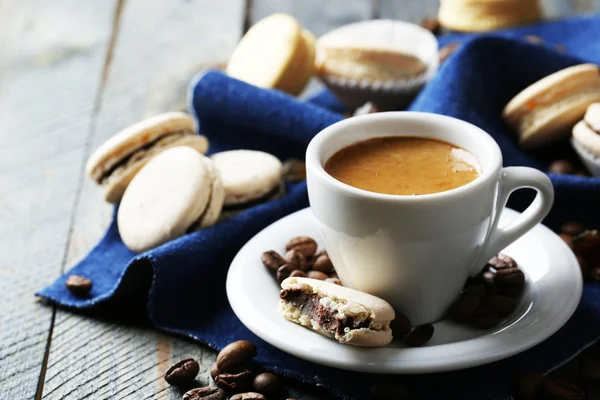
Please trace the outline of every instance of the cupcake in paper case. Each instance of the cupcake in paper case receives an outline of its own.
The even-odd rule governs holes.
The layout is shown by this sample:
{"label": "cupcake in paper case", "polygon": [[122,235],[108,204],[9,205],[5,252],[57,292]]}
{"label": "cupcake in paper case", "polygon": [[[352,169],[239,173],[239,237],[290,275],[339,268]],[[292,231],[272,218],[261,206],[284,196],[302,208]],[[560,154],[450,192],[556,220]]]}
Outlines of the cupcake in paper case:
{"label": "cupcake in paper case", "polygon": [[573,136],[571,140],[572,145],[586,167],[593,176],[600,177],[600,103],[592,103],[587,109],[583,120],[577,123],[573,129]]}
{"label": "cupcake in paper case", "polygon": [[322,36],[317,40],[316,49],[315,71],[317,75],[334,94],[348,107],[357,108],[368,102],[375,104],[379,110],[398,110],[406,107],[417,94],[426,82],[430,80],[438,69],[438,47],[436,38],[433,34],[420,26],[405,22],[392,20],[372,20],[345,25]]}

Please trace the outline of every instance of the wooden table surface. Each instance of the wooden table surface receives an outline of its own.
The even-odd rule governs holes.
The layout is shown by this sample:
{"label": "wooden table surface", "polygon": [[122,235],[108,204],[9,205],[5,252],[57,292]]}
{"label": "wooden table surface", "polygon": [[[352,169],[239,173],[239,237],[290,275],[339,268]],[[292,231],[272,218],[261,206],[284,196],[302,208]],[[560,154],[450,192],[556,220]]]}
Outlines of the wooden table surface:
{"label": "wooden table surface", "polygon": [[[162,376],[171,363],[183,357],[193,357],[201,362],[200,381],[209,383],[208,370],[216,354],[202,345],[158,332],[147,325],[96,319],[41,304],[33,295],[84,256],[101,236],[108,224],[112,208],[103,202],[100,190],[83,175],[83,166],[91,151],[119,130],[146,117],[169,110],[185,110],[186,87],[193,74],[210,64],[226,61],[242,34],[252,23],[274,12],[290,13],[317,36],[339,25],[371,18],[395,18],[416,22],[437,12],[438,0],[115,0],[93,1],[69,0],[0,0],[0,211],[0,399],[154,399],[179,399],[182,393],[167,386]],[[600,10],[600,0],[548,0],[543,3],[549,16],[558,16]],[[292,388],[292,394],[304,399],[327,398],[314,389]]]}

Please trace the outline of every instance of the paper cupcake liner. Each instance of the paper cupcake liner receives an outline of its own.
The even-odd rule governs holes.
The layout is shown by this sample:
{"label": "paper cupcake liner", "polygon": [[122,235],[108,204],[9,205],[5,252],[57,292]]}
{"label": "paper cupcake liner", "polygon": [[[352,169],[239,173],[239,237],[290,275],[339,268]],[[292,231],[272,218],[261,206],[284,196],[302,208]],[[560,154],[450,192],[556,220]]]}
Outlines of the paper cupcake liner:
{"label": "paper cupcake liner", "polygon": [[589,151],[580,143],[574,138],[571,138],[571,143],[573,147],[579,156],[585,166],[592,175],[596,177],[600,177],[600,158]]}
{"label": "paper cupcake liner", "polygon": [[388,20],[370,20],[344,26],[330,32],[320,38],[317,42],[317,50],[320,46],[360,49],[396,51],[414,56],[421,60],[426,66],[426,70],[420,75],[408,79],[394,80],[374,80],[325,74],[319,77],[330,90],[346,105],[352,108],[357,108],[368,102],[373,102],[381,111],[398,110],[404,108],[413,100],[421,89],[435,74],[438,68],[438,49],[437,40],[433,34],[420,26],[400,21]]}

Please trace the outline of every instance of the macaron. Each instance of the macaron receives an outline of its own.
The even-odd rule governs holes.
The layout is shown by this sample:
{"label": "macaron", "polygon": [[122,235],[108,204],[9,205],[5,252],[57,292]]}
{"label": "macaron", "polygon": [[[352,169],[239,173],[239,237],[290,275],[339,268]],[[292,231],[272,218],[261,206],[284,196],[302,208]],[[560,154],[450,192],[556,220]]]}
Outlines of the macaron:
{"label": "macaron", "polygon": [[322,335],[334,338],[340,343],[358,346],[373,347],[384,346],[392,342],[392,331],[389,325],[395,317],[395,313],[391,305],[384,300],[372,295],[325,281],[307,278],[290,277],[284,280],[281,284],[279,311],[284,318],[313,330]]}
{"label": "macaron", "polygon": [[179,146],[164,151],[148,162],[131,181],[124,194],[118,210],[117,219],[118,227],[121,238],[127,247],[133,251],[140,252],[150,249],[189,233],[213,224],[218,220],[224,200],[224,191],[221,179],[211,160],[192,148],[185,146]]}
{"label": "macaron", "polygon": [[214,154],[210,157],[219,173],[223,183],[225,195],[224,202],[224,208],[241,208],[253,203],[268,201],[280,193],[282,185],[282,163],[274,156],[265,152],[249,150],[232,150]]}
{"label": "macaron", "polygon": [[238,44],[231,57],[225,72],[232,77],[262,88],[271,88],[278,89],[293,95],[297,95],[303,90],[313,73],[315,54],[315,37],[308,31],[303,29],[293,17],[285,14],[274,14],[261,20],[249,29]]}
{"label": "macaron", "polygon": [[205,154],[208,149],[208,140],[203,136],[196,134],[196,122],[190,115],[179,112],[169,112],[148,118],[121,131],[102,144],[90,157],[85,168],[88,176],[105,189],[104,197],[107,202],[114,203],[119,201],[128,185],[136,174],[150,159],[166,149],[177,146],[187,146]]}
{"label": "macaron", "polygon": [[466,32],[479,32],[499,29],[507,27],[532,23],[542,18],[542,11],[538,0],[441,0],[438,16],[439,21],[441,25],[448,29]]}
{"label": "macaron", "polygon": [[588,107],[583,120],[579,122],[574,126],[573,131],[572,144],[589,171],[595,176],[600,176],[600,103],[594,103]]}
{"label": "macaron", "polygon": [[504,121],[518,133],[521,147],[528,149],[533,149],[568,137],[574,124],[582,119],[588,106],[593,103],[600,101],[600,67],[593,64],[582,64],[561,70],[538,81],[526,88],[514,97],[505,107],[502,114]]}

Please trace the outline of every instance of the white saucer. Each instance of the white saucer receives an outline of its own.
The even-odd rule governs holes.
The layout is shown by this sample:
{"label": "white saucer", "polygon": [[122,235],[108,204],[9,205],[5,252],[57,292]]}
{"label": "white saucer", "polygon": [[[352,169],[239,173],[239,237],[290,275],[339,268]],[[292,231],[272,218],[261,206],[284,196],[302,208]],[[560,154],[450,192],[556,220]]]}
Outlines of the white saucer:
{"label": "white saucer", "polygon": [[[569,319],[579,302],[582,291],[582,278],[576,258],[563,241],[548,228],[539,225],[504,251],[516,260],[527,276],[527,287],[517,311],[500,326],[487,331],[471,329],[445,321],[435,324],[435,335],[426,346],[417,348],[404,348],[397,342],[383,348],[361,348],[344,345],[284,319],[278,314],[279,286],[261,262],[261,253],[272,249],[283,253],[286,241],[295,236],[310,236],[319,240],[312,212],[307,208],[283,218],[261,231],[242,248],[233,261],[228,273],[226,287],[229,301],[236,315],[255,334],[272,345],[288,353],[313,362],[347,370],[383,373],[428,373],[466,368],[492,362],[522,352],[549,337]],[[507,208],[502,215],[501,226],[520,215]]]}

